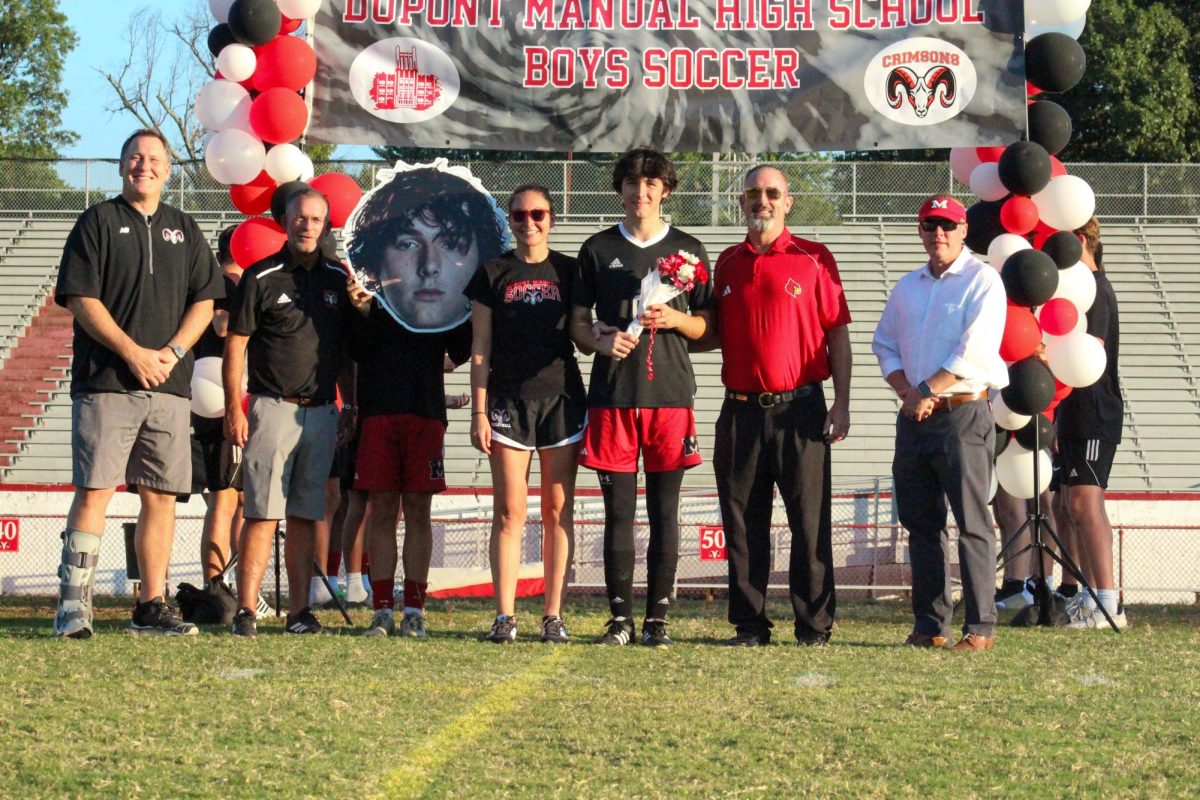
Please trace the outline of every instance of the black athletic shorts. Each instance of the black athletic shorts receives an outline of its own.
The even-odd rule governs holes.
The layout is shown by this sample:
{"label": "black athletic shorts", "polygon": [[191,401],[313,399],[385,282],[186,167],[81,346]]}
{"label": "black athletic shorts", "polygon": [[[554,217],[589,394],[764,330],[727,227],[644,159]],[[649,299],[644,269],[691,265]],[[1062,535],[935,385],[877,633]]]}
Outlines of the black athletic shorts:
{"label": "black athletic shorts", "polygon": [[573,398],[566,395],[527,400],[513,399],[490,396],[488,402],[493,441],[518,449],[533,450],[558,447],[578,442],[582,439],[586,416],[586,402],[584,398]]}
{"label": "black athletic shorts", "polygon": [[1106,489],[1117,446],[1117,444],[1097,439],[1081,440],[1080,439],[1058,439],[1059,481],[1062,486],[1097,486]]}
{"label": "black athletic shorts", "polygon": [[221,435],[205,435],[193,433],[191,440],[192,464],[192,477],[191,494],[199,494],[231,488],[241,490],[240,448],[235,448]]}
{"label": "black athletic shorts", "polygon": [[334,458],[329,477],[333,479],[338,479],[340,490],[344,493],[352,489],[354,477],[356,454],[359,438],[359,430],[356,425],[355,433],[346,444],[335,448]]}

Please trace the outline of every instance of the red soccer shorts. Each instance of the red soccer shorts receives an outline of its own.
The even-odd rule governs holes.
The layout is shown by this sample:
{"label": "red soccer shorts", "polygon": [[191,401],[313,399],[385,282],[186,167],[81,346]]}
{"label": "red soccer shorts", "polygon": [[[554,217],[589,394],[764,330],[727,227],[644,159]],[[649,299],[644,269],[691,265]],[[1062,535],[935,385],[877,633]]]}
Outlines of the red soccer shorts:
{"label": "red soccer shorts", "polygon": [[439,493],[446,489],[444,470],[444,445],[445,427],[440,421],[409,414],[372,415],[362,420],[359,434],[353,488],[362,491],[399,491],[405,493]]}
{"label": "red soccer shorts", "polygon": [[640,450],[645,472],[665,472],[694,467],[702,462],[698,446],[693,408],[593,408],[588,409],[580,461],[581,466],[600,471],[626,473],[638,471],[638,455]]}

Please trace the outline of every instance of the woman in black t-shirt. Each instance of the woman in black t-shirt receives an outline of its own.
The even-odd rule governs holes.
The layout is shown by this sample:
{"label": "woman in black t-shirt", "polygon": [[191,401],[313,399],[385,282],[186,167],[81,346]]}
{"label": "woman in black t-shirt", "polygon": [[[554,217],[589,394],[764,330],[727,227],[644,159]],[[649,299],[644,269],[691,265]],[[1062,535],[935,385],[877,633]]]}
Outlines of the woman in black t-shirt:
{"label": "woman in black t-shirt", "polygon": [[541,504],[545,598],[540,637],[543,642],[564,642],[569,639],[560,613],[573,553],[573,499],[578,451],[585,420],[586,398],[568,329],[571,291],[576,260],[548,249],[548,237],[555,218],[549,191],[538,184],[516,188],[508,202],[509,222],[516,249],[483,264],[465,290],[473,305],[471,371],[472,407],[471,439],[475,447],[489,456],[493,478],[494,502],[490,557],[498,613],[487,639],[502,644],[516,640],[515,600],[521,564],[521,544],[527,512],[528,476],[533,450],[538,452],[541,470]]}

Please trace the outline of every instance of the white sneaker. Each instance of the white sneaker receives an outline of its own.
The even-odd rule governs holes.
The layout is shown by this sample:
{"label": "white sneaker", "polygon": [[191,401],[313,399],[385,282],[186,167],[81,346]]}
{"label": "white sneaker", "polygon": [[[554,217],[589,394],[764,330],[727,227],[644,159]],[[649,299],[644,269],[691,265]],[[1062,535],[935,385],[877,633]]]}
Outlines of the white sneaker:
{"label": "white sneaker", "polygon": [[375,611],[370,624],[367,629],[363,632],[363,636],[372,637],[385,637],[395,635],[395,628],[394,613],[392,609],[388,608],[382,608]]}
{"label": "white sneaker", "polygon": [[[1109,622],[1100,608],[1096,607],[1091,612],[1068,624],[1066,628],[1077,630],[1112,630]],[[1125,630],[1128,626],[1127,618],[1123,611],[1110,615],[1118,630]]]}
{"label": "white sneaker", "polygon": [[256,619],[263,619],[274,615],[275,611],[269,604],[260,592],[255,611]]}
{"label": "white sneaker", "polygon": [[419,638],[426,638],[425,621],[423,611],[406,611],[403,616],[400,627],[400,635],[403,636]]}
{"label": "white sneaker", "polygon": [[1070,598],[1066,602],[1065,610],[1070,623],[1078,622],[1088,615],[1091,610],[1087,604],[1090,600],[1090,597],[1084,590],[1080,589]]}

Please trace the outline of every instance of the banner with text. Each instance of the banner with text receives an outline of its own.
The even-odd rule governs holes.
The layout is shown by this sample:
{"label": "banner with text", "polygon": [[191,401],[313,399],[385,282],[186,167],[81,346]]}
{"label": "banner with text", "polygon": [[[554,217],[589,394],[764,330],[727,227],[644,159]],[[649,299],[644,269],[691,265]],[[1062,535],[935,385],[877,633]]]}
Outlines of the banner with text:
{"label": "banner with text", "polygon": [[1000,0],[326,0],[315,18],[314,41],[319,67],[312,88],[311,140],[332,143],[442,148],[617,152],[646,143],[667,151],[750,152],[899,149],[1008,144],[1025,130],[1025,95],[1021,4]]}

